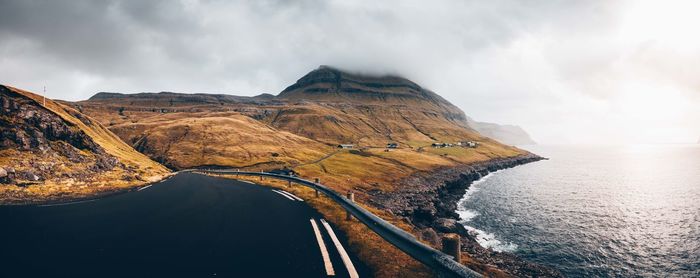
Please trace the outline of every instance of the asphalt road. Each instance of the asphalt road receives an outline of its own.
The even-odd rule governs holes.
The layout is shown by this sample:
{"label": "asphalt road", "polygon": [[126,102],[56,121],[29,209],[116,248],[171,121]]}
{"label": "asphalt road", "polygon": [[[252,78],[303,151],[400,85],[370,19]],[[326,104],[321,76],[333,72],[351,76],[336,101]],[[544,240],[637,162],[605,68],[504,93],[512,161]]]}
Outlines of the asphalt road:
{"label": "asphalt road", "polygon": [[[350,277],[352,265],[360,277],[369,277],[368,269],[349,251],[344,234],[322,220],[321,215],[301,201],[270,188],[243,182],[182,172],[168,180],[137,191],[112,196],[92,201],[48,206],[18,206],[0,207],[0,277],[325,277],[332,272],[337,277]],[[344,261],[341,249],[347,250],[349,255]],[[336,235],[337,243],[333,239],[330,230]],[[326,247],[323,252],[319,242]]]}

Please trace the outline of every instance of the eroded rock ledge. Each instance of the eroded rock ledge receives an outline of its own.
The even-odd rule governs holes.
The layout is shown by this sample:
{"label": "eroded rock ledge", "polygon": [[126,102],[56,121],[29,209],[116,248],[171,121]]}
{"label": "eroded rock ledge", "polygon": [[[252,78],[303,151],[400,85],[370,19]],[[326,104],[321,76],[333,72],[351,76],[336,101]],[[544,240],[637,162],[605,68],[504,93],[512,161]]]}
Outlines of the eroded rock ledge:
{"label": "eroded rock ledge", "polygon": [[560,272],[551,268],[525,261],[516,255],[509,253],[493,251],[480,246],[473,236],[458,222],[459,216],[456,212],[458,202],[472,183],[491,172],[545,159],[534,154],[529,154],[511,158],[495,159],[490,161],[457,167],[442,168],[428,173],[417,173],[401,181],[400,190],[391,193],[373,192],[370,200],[375,206],[386,209],[398,216],[403,217],[415,226],[422,239],[436,246],[440,246],[440,234],[451,233],[461,234],[462,244],[462,251],[470,255],[465,261],[471,267],[483,272],[498,273],[504,272],[508,274],[520,277],[563,277]]}

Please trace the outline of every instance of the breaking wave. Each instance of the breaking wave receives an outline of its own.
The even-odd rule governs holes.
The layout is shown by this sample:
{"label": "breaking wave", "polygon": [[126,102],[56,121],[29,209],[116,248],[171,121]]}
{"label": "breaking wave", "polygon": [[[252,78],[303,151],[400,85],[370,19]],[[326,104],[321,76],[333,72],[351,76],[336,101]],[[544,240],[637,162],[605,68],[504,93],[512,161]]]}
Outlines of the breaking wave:
{"label": "breaking wave", "polygon": [[476,240],[482,247],[499,252],[513,252],[518,249],[516,244],[508,242],[503,242],[500,240],[492,233],[487,232],[466,224],[481,214],[477,211],[468,209],[465,208],[464,204],[474,193],[479,191],[479,186],[499,171],[496,171],[488,174],[480,179],[473,182],[458,204],[458,208],[456,212],[460,217],[460,223],[474,236]]}

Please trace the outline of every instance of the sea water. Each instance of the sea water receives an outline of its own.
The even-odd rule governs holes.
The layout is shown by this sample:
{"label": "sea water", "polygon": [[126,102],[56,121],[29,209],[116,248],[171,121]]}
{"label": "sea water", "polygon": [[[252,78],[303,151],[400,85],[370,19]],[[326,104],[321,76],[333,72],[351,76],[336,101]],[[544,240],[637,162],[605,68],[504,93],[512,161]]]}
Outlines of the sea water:
{"label": "sea water", "polygon": [[533,146],[524,148],[550,159],[496,172],[472,184],[458,206],[463,225],[474,234],[482,246],[501,252],[512,252],[527,260],[553,267],[570,277],[700,277],[700,145],[632,145],[628,146]]}

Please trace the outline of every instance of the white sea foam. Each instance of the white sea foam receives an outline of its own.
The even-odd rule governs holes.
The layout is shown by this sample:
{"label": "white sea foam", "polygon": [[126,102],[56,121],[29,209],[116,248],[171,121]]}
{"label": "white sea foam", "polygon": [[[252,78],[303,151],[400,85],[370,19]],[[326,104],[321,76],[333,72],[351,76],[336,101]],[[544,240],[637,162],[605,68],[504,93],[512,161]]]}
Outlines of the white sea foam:
{"label": "white sea foam", "polygon": [[490,173],[478,180],[473,182],[458,204],[458,209],[456,212],[460,217],[460,222],[476,239],[476,240],[482,247],[491,249],[498,252],[512,252],[517,249],[517,245],[513,243],[505,242],[496,239],[495,235],[473,227],[466,224],[481,214],[478,211],[466,209],[464,205],[466,202],[474,193],[479,191],[479,186],[485,182],[496,173],[500,171]]}
{"label": "white sea foam", "polygon": [[[490,173],[476,181],[473,182],[467,190],[462,198],[458,202],[458,208],[457,213],[460,214],[461,219],[461,220],[466,222],[469,221],[476,216],[480,214],[476,211],[466,212],[470,210],[464,208],[463,204],[475,193],[479,191],[478,185],[483,183],[490,178],[493,174],[498,172],[497,170],[496,172]],[[463,212],[467,218],[461,217]]]}
{"label": "white sea foam", "polygon": [[460,218],[461,222],[468,222],[470,221],[477,216],[480,215],[477,211],[471,210],[458,210],[456,211]]}
{"label": "white sea foam", "polygon": [[475,235],[476,240],[482,247],[486,248],[491,249],[498,252],[512,252],[517,249],[517,245],[513,243],[507,242],[503,242],[495,238],[494,234],[483,231],[467,225],[463,225],[474,237]]}

